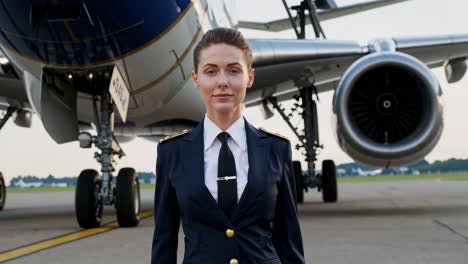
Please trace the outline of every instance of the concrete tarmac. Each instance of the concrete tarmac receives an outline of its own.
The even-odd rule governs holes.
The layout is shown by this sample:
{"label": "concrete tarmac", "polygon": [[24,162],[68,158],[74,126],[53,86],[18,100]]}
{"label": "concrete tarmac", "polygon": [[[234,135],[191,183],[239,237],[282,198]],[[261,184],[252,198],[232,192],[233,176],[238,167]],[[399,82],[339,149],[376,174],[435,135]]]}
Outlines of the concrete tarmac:
{"label": "concrete tarmac", "polygon": [[[405,263],[464,264],[468,263],[468,181],[421,181],[339,184],[339,202],[335,204],[324,204],[320,202],[321,194],[313,190],[305,195],[305,204],[298,206],[307,263],[330,264],[344,263],[375,264]],[[58,193],[9,193],[7,197],[7,206],[0,213],[0,253],[67,233],[79,231],[74,214],[74,192],[60,192]],[[11,264],[30,263],[114,263],[149,263],[154,218],[150,217],[141,221],[137,228],[119,228],[17,258],[6,262]],[[154,192],[150,190],[142,190],[142,209],[152,209]],[[113,208],[106,208],[103,223],[115,221],[115,214]],[[179,237],[179,264],[183,255],[183,236],[182,231]]]}

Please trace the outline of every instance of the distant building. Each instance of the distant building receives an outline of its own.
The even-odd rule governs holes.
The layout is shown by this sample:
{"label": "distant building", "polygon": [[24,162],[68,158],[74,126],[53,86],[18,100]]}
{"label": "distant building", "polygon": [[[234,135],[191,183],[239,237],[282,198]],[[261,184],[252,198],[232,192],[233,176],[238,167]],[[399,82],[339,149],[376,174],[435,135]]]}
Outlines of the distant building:
{"label": "distant building", "polygon": [[36,188],[44,186],[42,182],[27,182],[27,183],[22,180],[24,179],[20,179],[14,183],[12,187],[21,188]]}
{"label": "distant building", "polygon": [[375,176],[381,174],[382,170],[381,169],[373,170],[363,170],[360,168],[354,169],[353,167],[352,172],[353,175],[362,176]]}
{"label": "distant building", "polygon": [[347,176],[347,171],[345,169],[337,168],[337,175],[340,176]]}
{"label": "distant building", "polygon": [[407,167],[401,167],[396,170],[401,174],[408,174],[409,172],[409,168]]}

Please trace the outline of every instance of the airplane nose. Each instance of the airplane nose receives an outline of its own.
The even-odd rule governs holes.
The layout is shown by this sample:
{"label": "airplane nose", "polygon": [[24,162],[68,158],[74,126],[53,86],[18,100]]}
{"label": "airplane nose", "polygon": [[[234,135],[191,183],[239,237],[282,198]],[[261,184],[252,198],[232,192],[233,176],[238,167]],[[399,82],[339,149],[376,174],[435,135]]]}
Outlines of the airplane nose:
{"label": "airplane nose", "polygon": [[0,1],[0,41],[2,48],[12,49],[21,55],[47,64],[70,65],[92,65],[104,63],[130,54],[155,41],[170,28],[174,25],[190,6],[190,0],[167,0],[163,1],[145,0],[136,1],[130,0],[124,0],[117,3],[106,1],[67,0],[63,1],[41,0],[22,1],[14,0]]}

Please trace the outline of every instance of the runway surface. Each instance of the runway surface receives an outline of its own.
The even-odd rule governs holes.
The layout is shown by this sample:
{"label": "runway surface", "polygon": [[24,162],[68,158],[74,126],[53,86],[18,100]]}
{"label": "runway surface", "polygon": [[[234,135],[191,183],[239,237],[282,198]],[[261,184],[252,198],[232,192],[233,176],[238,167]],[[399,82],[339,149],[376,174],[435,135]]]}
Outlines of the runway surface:
{"label": "runway surface", "polygon": [[[314,190],[306,194],[306,202],[298,208],[305,249],[307,263],[357,263],[362,264],[411,263],[464,264],[468,263],[468,182],[437,181],[424,181],[369,183],[348,183],[339,185],[340,202],[336,204],[320,204],[320,194]],[[40,241],[79,231],[74,214],[74,192],[61,192],[59,193],[9,193],[7,197],[7,206],[0,213],[0,252],[4,252]],[[31,254],[19,257],[6,263],[16,264],[25,263],[113,263],[149,263],[153,226],[153,217],[148,217],[141,221],[137,228],[111,228],[105,232],[63,244]],[[143,209],[151,209],[154,191],[150,190],[142,190]],[[112,208],[107,208],[103,223],[115,222],[115,214]],[[183,244],[179,243],[179,264],[183,255]],[[183,241],[181,233],[179,241]]]}

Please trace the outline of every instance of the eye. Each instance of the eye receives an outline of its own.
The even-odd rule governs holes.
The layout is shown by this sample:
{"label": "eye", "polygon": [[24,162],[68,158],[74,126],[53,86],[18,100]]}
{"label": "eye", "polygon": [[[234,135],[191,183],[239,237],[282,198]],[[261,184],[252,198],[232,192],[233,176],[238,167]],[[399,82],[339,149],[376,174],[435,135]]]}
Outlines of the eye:
{"label": "eye", "polygon": [[216,71],[214,69],[210,69],[206,71],[207,74],[212,75],[216,74]]}
{"label": "eye", "polygon": [[235,68],[232,69],[231,68],[229,72],[235,74],[240,73],[240,70]]}

